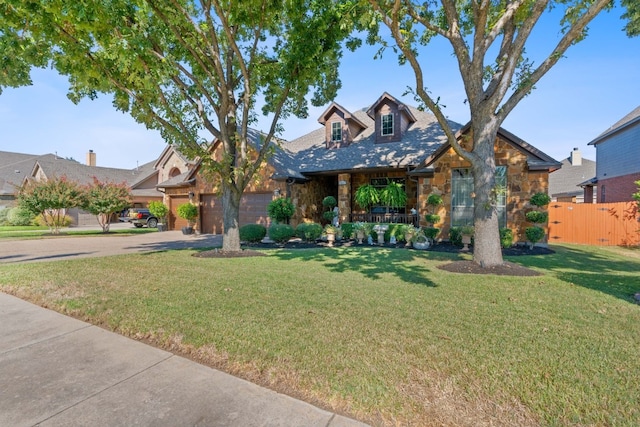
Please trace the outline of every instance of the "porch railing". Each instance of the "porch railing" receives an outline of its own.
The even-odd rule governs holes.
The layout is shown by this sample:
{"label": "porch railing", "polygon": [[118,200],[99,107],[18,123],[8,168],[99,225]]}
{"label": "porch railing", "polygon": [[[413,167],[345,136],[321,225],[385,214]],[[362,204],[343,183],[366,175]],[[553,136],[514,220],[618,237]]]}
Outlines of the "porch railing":
{"label": "porch railing", "polygon": [[359,222],[382,223],[394,223],[411,224],[415,226],[419,226],[419,216],[416,214],[383,213],[351,213],[349,216],[351,222]]}

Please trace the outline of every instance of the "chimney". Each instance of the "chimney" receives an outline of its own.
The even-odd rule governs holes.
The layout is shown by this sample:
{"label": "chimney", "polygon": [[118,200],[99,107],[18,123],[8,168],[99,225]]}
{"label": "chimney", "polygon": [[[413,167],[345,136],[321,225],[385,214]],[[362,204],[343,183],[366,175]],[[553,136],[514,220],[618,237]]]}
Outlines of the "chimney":
{"label": "chimney", "polygon": [[86,156],[86,165],[89,166],[96,166],[96,154],[93,150],[89,150],[89,151]]}
{"label": "chimney", "polygon": [[578,148],[574,148],[570,155],[570,162],[572,166],[581,166],[582,164],[582,157],[580,152]]}

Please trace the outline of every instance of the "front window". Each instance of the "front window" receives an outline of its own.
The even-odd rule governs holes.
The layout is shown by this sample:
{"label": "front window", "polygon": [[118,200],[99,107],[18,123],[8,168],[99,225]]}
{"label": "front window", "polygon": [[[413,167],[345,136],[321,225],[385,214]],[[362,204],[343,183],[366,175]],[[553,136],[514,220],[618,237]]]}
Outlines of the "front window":
{"label": "front window", "polygon": [[393,135],[394,131],[394,125],[393,114],[385,114],[387,115],[382,115],[381,119],[382,121],[382,135],[384,136],[389,135]]}
{"label": "front window", "polygon": [[[455,227],[474,224],[473,215],[474,200],[473,195],[474,187],[473,178],[470,169],[453,169],[452,174],[451,225]],[[497,166],[495,175],[496,183],[496,189],[495,193],[496,201],[496,208],[500,227],[506,227],[506,204],[507,196],[506,192],[507,184],[507,170],[506,166]]]}
{"label": "front window", "polygon": [[340,122],[332,122],[332,129],[331,140],[334,142],[338,142],[342,141],[342,123]]}

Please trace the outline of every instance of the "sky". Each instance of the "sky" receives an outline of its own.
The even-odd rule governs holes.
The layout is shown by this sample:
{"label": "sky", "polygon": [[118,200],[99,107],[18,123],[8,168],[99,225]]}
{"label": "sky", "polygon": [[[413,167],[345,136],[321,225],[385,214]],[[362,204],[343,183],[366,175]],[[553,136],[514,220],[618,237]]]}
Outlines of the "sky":
{"label": "sky", "polygon": [[[570,48],[563,59],[543,77],[531,94],[519,103],[503,124],[504,128],[557,160],[565,159],[574,148],[579,148],[585,158],[595,160],[595,148],[587,144],[640,104],[640,37],[629,39],[623,31],[622,10],[618,8],[597,17],[590,25],[589,37]],[[33,86],[4,90],[0,96],[0,151],[39,154],[51,153],[84,162],[88,151],[92,150],[97,154],[97,166],[131,169],[157,159],[166,145],[158,132],[148,130],[126,114],[116,111],[108,95],[101,95],[98,100],[83,100],[76,106],[66,96],[68,86],[67,79],[54,71],[37,69],[32,72]],[[385,53],[381,59],[373,59],[378,48],[366,46],[354,53],[345,52],[340,68],[342,85],[335,102],[352,111],[371,106],[385,91],[408,105],[416,105],[410,95],[403,96],[407,87],[416,85],[413,73],[409,66],[399,66],[393,52]],[[420,49],[419,58],[423,63],[426,85],[433,95],[440,98],[447,118],[462,124],[467,123],[470,117],[458,68],[450,47],[442,40]],[[558,24],[543,22],[534,32],[527,53],[537,64],[547,55],[560,37]],[[329,105],[310,108],[308,119],[290,118],[284,122],[284,139],[291,140],[319,128],[318,119]],[[269,121],[261,120],[255,127],[261,130],[268,130]],[[551,13],[542,20],[554,18]]]}

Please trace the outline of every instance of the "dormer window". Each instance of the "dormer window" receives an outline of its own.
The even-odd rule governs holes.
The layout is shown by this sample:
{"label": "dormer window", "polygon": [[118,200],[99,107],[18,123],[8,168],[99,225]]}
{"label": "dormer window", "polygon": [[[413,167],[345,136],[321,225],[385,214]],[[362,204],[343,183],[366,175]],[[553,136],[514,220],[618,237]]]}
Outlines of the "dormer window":
{"label": "dormer window", "polygon": [[331,125],[331,141],[334,142],[341,142],[342,140],[342,123],[340,122],[332,122]]}
{"label": "dormer window", "polygon": [[385,114],[381,116],[381,132],[382,136],[384,136],[393,135],[394,131],[394,118],[392,113],[388,113],[390,114]]}

